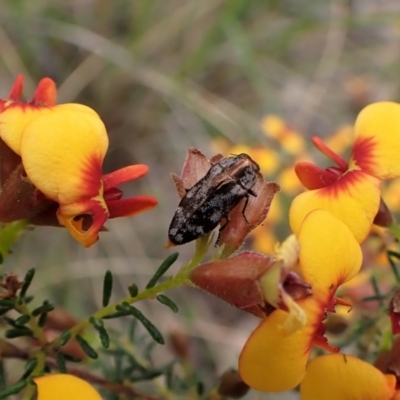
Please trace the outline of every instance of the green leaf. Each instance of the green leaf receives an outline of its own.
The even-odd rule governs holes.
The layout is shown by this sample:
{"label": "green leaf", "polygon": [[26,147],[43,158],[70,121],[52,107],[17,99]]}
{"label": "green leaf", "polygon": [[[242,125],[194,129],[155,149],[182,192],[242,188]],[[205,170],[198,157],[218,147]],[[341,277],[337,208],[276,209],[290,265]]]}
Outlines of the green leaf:
{"label": "green leaf", "polygon": [[71,338],[71,334],[69,330],[64,330],[60,337],[60,346],[64,346],[69,340]]}
{"label": "green leaf", "polygon": [[134,298],[138,295],[139,290],[137,285],[135,284],[130,284],[132,285],[128,286],[128,290],[130,294],[131,297]]}
{"label": "green leaf", "polygon": [[13,308],[15,303],[14,302],[13,300],[9,299],[0,299],[0,306],[6,307]]}
{"label": "green leaf", "polygon": [[15,320],[15,324],[19,326],[25,325],[31,318],[31,317],[32,316],[24,314],[26,315],[22,315]]}
{"label": "green leaf", "polygon": [[56,356],[56,360],[57,366],[60,372],[63,373],[67,373],[67,371],[64,354],[62,352],[58,352]]}
{"label": "green leaf", "polygon": [[16,394],[20,392],[27,384],[27,382],[26,380],[22,380],[17,383],[16,384],[1,392],[0,393],[0,399],[5,399],[14,394]]}
{"label": "green leaf", "polygon": [[117,306],[117,310],[120,307],[124,310],[129,311],[129,313],[140,321],[149,333],[152,338],[158,343],[161,344],[165,344],[165,341],[163,337],[156,327],[147,319],[141,311],[125,302],[120,305],[122,306]]}
{"label": "green leaf", "polygon": [[166,258],[155,273],[146,286],[146,290],[155,286],[157,282],[173,264],[177,259],[180,253],[176,252]]}
{"label": "green leaf", "polygon": [[174,313],[176,313],[178,312],[178,308],[176,304],[170,299],[166,296],[161,294],[156,297],[156,298],[159,302],[165,305],[171,309]]}
{"label": "green leaf", "polygon": [[34,277],[35,273],[35,269],[33,268],[28,270],[24,278],[24,283],[20,291],[19,296],[21,298],[25,297],[27,291]]}
{"label": "green leaf", "polygon": [[89,321],[97,330],[103,327],[104,327],[104,322],[102,320],[92,317],[89,320]]}
{"label": "green leaf", "polygon": [[82,360],[81,358],[72,356],[65,353],[62,353],[65,359],[66,360],[72,362],[81,362]]}
{"label": "green leaf", "polygon": [[39,327],[43,327],[45,325],[47,318],[48,313],[46,312],[45,312],[41,314],[38,320],[38,325]]}
{"label": "green leaf", "polygon": [[112,274],[110,270],[107,270],[104,277],[103,286],[103,290],[102,303],[103,307],[105,307],[109,304],[112,292],[113,282],[113,278]]}
{"label": "green leaf", "polygon": [[103,329],[99,329],[99,334],[101,343],[104,348],[109,348],[110,343],[110,339],[108,334],[104,327]]}
{"label": "green leaf", "polygon": [[15,320],[9,317],[5,316],[3,317],[3,321],[4,321],[11,326],[18,329],[19,327],[20,329],[20,326],[16,324]]}
{"label": "green leaf", "polygon": [[49,312],[54,310],[54,306],[46,300],[45,300],[42,305],[33,310],[31,313],[32,316],[39,316],[40,314]]}
{"label": "green leaf", "polygon": [[99,333],[100,340],[103,346],[103,347],[108,348],[110,343],[109,335],[104,327],[104,323],[102,320],[92,317],[89,320],[90,322]]}
{"label": "green leaf", "polygon": [[28,336],[32,337],[33,335],[33,333],[29,328],[23,327],[20,328],[10,329],[5,332],[5,337],[10,339],[24,336]]}
{"label": "green leaf", "polygon": [[21,380],[23,380],[27,378],[32,373],[36,366],[38,362],[37,358],[33,358],[29,360],[28,361],[25,365],[24,370],[25,368],[25,371],[21,378]]}
{"label": "green leaf", "polygon": [[130,315],[130,313],[124,310],[119,310],[119,311],[112,313],[101,318],[104,319],[112,319],[116,318],[123,317]]}
{"label": "green leaf", "polygon": [[89,344],[81,335],[76,335],[76,337],[75,337],[78,343],[82,349],[87,355],[89,357],[93,359],[97,359],[98,358],[98,354]]}

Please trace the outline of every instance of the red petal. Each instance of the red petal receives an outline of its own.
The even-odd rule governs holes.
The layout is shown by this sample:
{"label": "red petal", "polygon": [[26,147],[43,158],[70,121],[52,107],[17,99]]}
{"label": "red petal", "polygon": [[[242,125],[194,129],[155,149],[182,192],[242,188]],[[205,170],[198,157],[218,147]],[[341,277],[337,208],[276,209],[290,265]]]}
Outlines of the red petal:
{"label": "red petal", "polygon": [[150,196],[137,196],[132,198],[117,200],[111,200],[106,202],[110,214],[109,218],[113,218],[125,216],[131,216],[143,212],[152,208],[156,206],[158,202],[154,197]]}
{"label": "red petal", "polygon": [[104,190],[103,196],[106,201],[117,200],[121,199],[123,195],[123,191],[117,188],[113,187],[105,191]]}
{"label": "red petal", "polygon": [[323,169],[311,163],[305,162],[300,162],[295,165],[295,171],[298,177],[301,182],[307,189],[312,190],[319,189],[330,185],[337,181],[340,176],[335,171]]}
{"label": "red petal", "polygon": [[15,80],[12,87],[9,95],[9,99],[13,101],[19,101],[20,98],[22,94],[23,88],[23,84],[24,76],[20,74],[19,74]]}
{"label": "red petal", "polygon": [[313,137],[312,139],[313,143],[318,150],[319,150],[338,165],[343,172],[347,170],[348,169],[348,165],[347,161],[337,154],[332,151],[319,137]]}
{"label": "red petal", "polygon": [[104,190],[106,191],[111,188],[119,185],[126,182],[140,178],[147,174],[149,167],[143,164],[139,164],[135,165],[131,165],[108,174],[104,175],[103,176]]}
{"label": "red petal", "polygon": [[46,77],[46,78],[41,79],[38,85],[34,94],[32,102],[36,105],[38,104],[48,106],[50,107],[55,105],[56,101],[57,91],[55,83],[52,79]]}

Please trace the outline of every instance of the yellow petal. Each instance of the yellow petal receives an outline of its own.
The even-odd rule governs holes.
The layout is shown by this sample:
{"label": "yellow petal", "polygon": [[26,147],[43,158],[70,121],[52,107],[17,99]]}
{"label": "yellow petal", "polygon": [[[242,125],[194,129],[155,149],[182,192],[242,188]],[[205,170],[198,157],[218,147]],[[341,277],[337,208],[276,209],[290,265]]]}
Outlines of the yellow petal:
{"label": "yellow petal", "polygon": [[316,358],[308,365],[306,375],[300,386],[301,396],[301,400],[331,399],[344,400],[390,400],[395,392],[396,378],[392,375],[385,375],[373,366],[353,356],[341,354],[331,354]]}
{"label": "yellow petal", "polygon": [[307,215],[301,227],[298,237],[300,244],[299,261],[303,279],[311,285],[313,289],[313,294],[318,297],[318,293],[328,293],[332,290],[332,296],[338,286],[354,277],[360,270],[362,262],[362,254],[361,249],[348,227],[341,221],[325,210],[316,210]]}
{"label": "yellow petal", "polygon": [[355,125],[356,140],[352,152],[352,160],[349,166],[356,165],[366,172],[382,180],[395,178],[400,176],[400,165],[399,161],[400,145],[400,104],[392,102],[378,102],[365,107],[358,116]]}
{"label": "yellow petal", "polygon": [[21,155],[26,173],[33,184],[49,198],[61,204],[69,204],[84,198],[91,198],[99,194],[101,190],[101,167],[108,145],[108,137],[103,123],[96,113],[87,107],[76,104],[64,104],[52,108],[50,112],[42,113],[32,120],[24,129],[21,144]]}
{"label": "yellow petal", "polygon": [[0,137],[16,154],[20,155],[21,151],[20,149],[22,136],[25,128],[32,120],[41,115],[48,114],[51,109],[43,106],[37,106],[21,103],[10,103],[4,111],[0,113]]}
{"label": "yellow petal", "polygon": [[[268,392],[272,392],[285,391],[293,388],[299,384],[304,376],[312,339],[314,328],[309,324],[305,327],[298,330],[293,334],[289,334],[284,331],[283,327],[287,319],[288,314],[280,310],[276,310],[262,322],[251,335],[245,345],[240,356],[239,363],[239,371],[242,378],[249,386],[257,390]],[[311,322],[315,321],[316,316],[311,314],[306,316],[311,318]]]}
{"label": "yellow petal", "polygon": [[55,374],[39,377],[34,379],[38,389],[38,400],[93,400],[102,400],[100,394],[87,382],[77,377],[66,374]]}
{"label": "yellow petal", "polygon": [[299,195],[293,200],[289,213],[290,225],[294,233],[298,233],[302,223],[307,214],[316,209],[323,209],[328,211],[347,225],[359,243],[363,241],[369,232],[374,218],[378,210],[380,198],[380,181],[372,176],[358,170],[352,170],[343,175],[337,182],[324,188],[305,192]]}

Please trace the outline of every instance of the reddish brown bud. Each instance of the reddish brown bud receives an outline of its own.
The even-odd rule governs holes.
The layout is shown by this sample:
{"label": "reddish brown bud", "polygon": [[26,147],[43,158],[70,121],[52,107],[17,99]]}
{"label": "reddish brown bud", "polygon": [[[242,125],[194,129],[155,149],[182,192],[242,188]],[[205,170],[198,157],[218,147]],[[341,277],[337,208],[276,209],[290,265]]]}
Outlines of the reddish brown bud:
{"label": "reddish brown bud", "polygon": [[183,359],[188,359],[190,351],[189,338],[186,334],[176,328],[169,333],[169,343],[172,350],[174,354]]}
{"label": "reddish brown bud", "polygon": [[[280,189],[279,185],[274,182],[266,182],[261,174],[258,172],[256,184],[252,189],[257,195],[244,198],[233,210],[229,215],[229,222],[225,229],[221,230],[218,240],[218,245],[223,245],[229,250],[224,254],[231,254],[239,248],[249,233],[263,222],[266,218],[268,213],[274,196]],[[245,218],[243,212],[246,202],[248,202],[245,211]]]}
{"label": "reddish brown bud", "polygon": [[15,298],[16,296],[17,291],[23,286],[23,282],[19,281],[17,275],[16,275],[12,273],[8,273],[10,274],[6,274],[2,281],[0,283],[0,287],[4,288],[7,291],[0,293],[0,298]]}
{"label": "reddish brown bud", "polygon": [[306,283],[293,272],[288,272],[274,257],[250,251],[246,251],[228,259],[204,264],[192,271],[190,279],[196,286],[218,297],[232,305],[244,311],[249,312],[262,318],[276,307],[288,311],[290,301],[297,300],[309,296],[311,292],[310,285]]}
{"label": "reddish brown bud", "polygon": [[259,307],[264,305],[264,300],[259,280],[271,266],[275,263],[275,259],[271,256],[267,256],[257,253],[248,251],[225,260],[213,262],[201,265],[192,272],[190,279],[196,286],[218,297],[232,305],[242,310],[250,312],[260,317],[264,317],[264,313]]}
{"label": "reddish brown bud", "polygon": [[21,157],[12,151],[5,143],[1,138],[0,140],[0,183],[2,188],[8,179],[13,171],[22,163]]}
{"label": "reddish brown bud", "polygon": [[396,377],[398,382],[400,382],[400,337],[397,337],[393,343],[392,348],[388,351],[381,352],[377,358],[374,364],[376,368],[377,368],[381,371],[386,374],[394,374]]}
{"label": "reddish brown bud", "polygon": [[327,318],[324,324],[325,324],[326,328],[326,332],[336,335],[338,335],[342,333],[346,330],[349,325],[349,321],[348,318],[347,318],[342,315],[334,314],[335,313],[330,313]]}
{"label": "reddish brown bud", "polygon": [[44,328],[47,330],[54,330],[61,331],[66,330],[71,328],[78,323],[78,320],[74,317],[67,311],[61,308],[57,308],[47,314],[46,322]]}
{"label": "reddish brown bud", "polygon": [[397,334],[400,333],[400,289],[397,289],[394,294],[390,302],[389,307],[389,313],[391,321],[393,334]]}
{"label": "reddish brown bud", "polygon": [[175,174],[171,174],[178,192],[180,198],[184,197],[186,193],[186,189],[189,189],[195,185],[198,181],[204,177],[212,165],[212,163],[217,162],[224,157],[220,155],[213,156],[210,161],[207,159],[201,151],[195,148],[188,148],[187,155],[182,168],[181,177]]}
{"label": "reddish brown bud", "polygon": [[26,177],[21,163],[10,175],[2,188],[0,196],[0,222],[10,222],[23,219],[30,219],[36,216],[47,208],[52,202],[45,197]]}
{"label": "reddish brown bud", "polygon": [[376,225],[383,227],[389,227],[393,222],[393,217],[388,207],[382,198],[380,198],[380,202],[377,214],[376,215],[373,222]]}
{"label": "reddish brown bud", "polygon": [[241,378],[237,370],[229,370],[224,372],[220,380],[217,391],[219,395],[237,399],[244,397],[249,391],[249,387]]}

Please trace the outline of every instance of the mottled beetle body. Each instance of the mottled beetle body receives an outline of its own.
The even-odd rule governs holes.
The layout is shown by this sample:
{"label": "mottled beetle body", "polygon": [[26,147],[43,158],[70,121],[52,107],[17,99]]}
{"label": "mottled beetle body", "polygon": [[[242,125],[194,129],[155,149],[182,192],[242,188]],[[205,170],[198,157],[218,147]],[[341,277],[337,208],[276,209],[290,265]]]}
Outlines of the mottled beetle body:
{"label": "mottled beetle body", "polygon": [[223,159],[212,165],[204,177],[197,182],[193,187],[188,190],[185,196],[181,200],[169,227],[169,238],[172,243],[176,245],[180,245],[199,238],[215,229],[223,219],[227,220],[226,224],[220,228],[224,229],[229,222],[229,214],[239,203],[243,198],[247,199],[242,211],[244,218],[246,218],[244,213],[246,208],[249,195],[256,196],[252,189],[256,182],[259,170],[259,166],[245,153]]}

